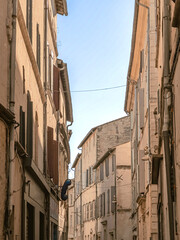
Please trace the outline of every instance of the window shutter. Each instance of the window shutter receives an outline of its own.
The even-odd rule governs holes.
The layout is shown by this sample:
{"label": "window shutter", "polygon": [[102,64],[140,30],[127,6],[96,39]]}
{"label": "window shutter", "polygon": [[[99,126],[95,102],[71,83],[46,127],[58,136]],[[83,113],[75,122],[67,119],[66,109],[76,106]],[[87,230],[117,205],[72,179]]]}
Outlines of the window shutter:
{"label": "window shutter", "polygon": [[96,210],[95,211],[96,208],[95,203],[95,199],[93,202],[93,218],[95,218]]}
{"label": "window shutter", "polygon": [[102,215],[105,216],[105,191],[102,195]]}
{"label": "window shutter", "polygon": [[53,180],[56,185],[58,185],[58,142],[54,140],[53,141],[53,163],[52,161],[53,169]]}
{"label": "window shutter", "polygon": [[107,195],[107,214],[111,213],[110,212],[110,190],[108,188]]}
{"label": "window shutter", "polygon": [[143,49],[140,53],[140,71],[142,74],[142,72],[144,65],[144,51]]}
{"label": "window shutter", "polygon": [[89,182],[88,180],[90,186],[91,184],[91,167],[89,167]]}
{"label": "window shutter", "polygon": [[102,217],[102,193],[99,198],[100,206],[100,217]]}
{"label": "window shutter", "polygon": [[53,53],[49,48],[49,87],[51,92],[52,98],[53,96],[53,74],[54,76],[53,69],[54,68],[53,61]]}
{"label": "window shutter", "polygon": [[112,158],[112,171],[113,173],[115,169],[115,165],[116,157],[113,153]]}
{"label": "window shutter", "polygon": [[88,187],[88,175],[89,177],[88,172],[88,168],[86,171],[86,187]]}
{"label": "window shutter", "polygon": [[110,176],[109,175],[109,158],[106,158],[105,162],[106,172],[106,177]]}
{"label": "window shutter", "polygon": [[59,110],[59,70],[55,65],[53,68],[54,72],[53,70],[53,98],[56,110]]}
{"label": "window shutter", "polygon": [[36,46],[37,44],[36,49],[36,57],[37,63],[39,70],[40,73],[40,37],[39,28],[39,24],[37,24],[37,37]]}
{"label": "window shutter", "polygon": [[141,130],[144,126],[144,90],[145,89],[141,88],[139,90],[139,127]]}
{"label": "window shutter", "polygon": [[139,176],[138,182],[139,180],[139,192],[140,194],[145,192],[145,163],[142,159],[142,158],[144,155],[144,150],[139,150],[139,174],[138,178]]}
{"label": "window shutter", "polygon": [[86,172],[83,172],[82,177],[82,188],[84,189],[86,186]]}
{"label": "window shutter", "polygon": [[87,220],[89,220],[89,203],[85,206],[87,206]]}
{"label": "window shutter", "polygon": [[91,168],[91,185],[94,181],[94,173],[92,165]]}
{"label": "window shutter", "polygon": [[33,103],[34,102],[30,101],[30,97],[28,94],[27,105],[27,152],[30,157],[31,159],[33,155]]}
{"label": "window shutter", "polygon": [[116,195],[115,186],[111,186],[111,212],[114,213],[115,211],[115,207]]}
{"label": "window shutter", "polygon": [[99,216],[99,197],[97,197],[96,200],[96,204],[95,217],[98,218]]}
{"label": "window shutter", "polygon": [[29,33],[29,36],[32,44],[32,0],[27,0],[27,4],[26,17],[26,23],[27,29]]}
{"label": "window shutter", "polygon": [[49,127],[47,129],[47,140],[48,144],[47,148],[48,156],[48,173],[51,178],[53,178],[54,183],[57,185],[58,185],[58,142],[54,140],[53,139],[53,128]]}
{"label": "window shutter", "polygon": [[23,112],[22,107],[22,106],[20,106],[20,122],[19,135],[19,139],[20,143],[23,147],[25,150],[25,112]]}
{"label": "window shutter", "polygon": [[100,181],[103,181],[104,179],[104,166],[103,162],[100,166]]}

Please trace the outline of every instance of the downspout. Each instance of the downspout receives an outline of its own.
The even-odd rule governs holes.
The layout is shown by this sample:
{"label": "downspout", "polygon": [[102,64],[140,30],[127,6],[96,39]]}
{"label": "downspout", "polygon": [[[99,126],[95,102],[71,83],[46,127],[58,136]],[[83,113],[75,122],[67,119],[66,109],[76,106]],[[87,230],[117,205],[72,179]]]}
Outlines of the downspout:
{"label": "downspout", "polygon": [[47,34],[48,16],[48,0],[44,0],[44,26],[45,24],[44,31],[44,84],[45,96],[46,100],[43,107],[43,112],[44,118],[43,116],[44,121],[43,126],[44,130],[43,128],[44,149],[43,157],[44,163],[44,171],[45,177],[47,174]]}
{"label": "downspout", "polygon": [[148,55],[148,68],[147,83],[147,87],[148,97],[147,101],[148,107],[148,149],[149,155],[151,154],[151,150],[150,133],[150,8],[148,6],[141,3],[136,0],[136,4],[143,7],[147,9],[148,13],[147,26],[147,39]]}
{"label": "downspout", "polygon": [[115,172],[114,177],[115,191],[115,240],[117,240],[117,193],[116,184],[117,186],[116,181],[116,174],[117,176],[116,170],[117,172],[116,158],[115,159]]}
{"label": "downspout", "polygon": [[174,240],[174,230],[173,209],[173,205],[171,191],[171,182],[170,184],[171,172],[170,174],[171,168],[170,150],[169,141],[169,108],[168,110],[171,93],[170,91],[171,89],[169,81],[169,76],[170,72],[169,65],[170,38],[169,40],[170,32],[170,22],[169,24],[170,19],[169,8],[170,4],[169,0],[164,0],[164,4],[163,8],[164,12],[163,17],[163,45],[164,61],[163,66],[164,64],[163,73],[163,85],[164,95],[163,93],[164,99],[164,117],[163,130],[164,144],[165,160],[166,174],[167,188],[168,202],[168,206],[169,222],[170,240]]}
{"label": "downspout", "polygon": [[[43,126],[43,133],[44,145],[43,158],[44,168],[43,170],[46,178],[47,174],[47,56],[48,58],[47,51],[47,35],[48,17],[48,0],[44,0],[44,84],[45,98],[45,102],[43,106],[43,121],[44,119]],[[46,210],[45,210],[47,215],[46,230],[46,235],[45,239],[49,240],[48,239],[50,238],[50,196],[48,193],[46,196]]]}
{"label": "downspout", "polygon": [[[17,0],[13,0],[12,23],[12,37],[10,49],[10,93],[9,108],[12,113],[15,113],[15,108],[14,110],[15,104],[15,77],[16,57],[16,31],[17,11]],[[14,131],[15,131],[14,127],[14,123],[12,123],[10,129],[10,140],[9,159],[9,173],[8,192],[8,231],[6,237],[6,239],[10,239],[10,223],[12,212],[13,206],[13,202],[12,198],[13,194],[13,187],[14,167],[14,160],[15,156],[14,149]]]}
{"label": "downspout", "polygon": [[[80,228],[81,240],[83,240],[82,229],[82,223],[83,225],[82,218],[83,220],[82,211],[82,184],[81,184],[81,188],[80,199],[80,208],[81,214],[80,212],[81,220],[80,218],[81,223]],[[80,162],[80,175],[81,183],[82,183],[82,157],[81,155]]]}

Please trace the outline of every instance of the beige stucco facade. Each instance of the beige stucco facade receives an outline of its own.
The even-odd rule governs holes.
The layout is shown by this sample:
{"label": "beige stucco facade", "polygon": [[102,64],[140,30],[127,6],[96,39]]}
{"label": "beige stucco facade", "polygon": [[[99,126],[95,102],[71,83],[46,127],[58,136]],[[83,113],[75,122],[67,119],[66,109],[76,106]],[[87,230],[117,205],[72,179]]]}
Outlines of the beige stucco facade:
{"label": "beige stucco facade", "polygon": [[0,145],[1,151],[0,156],[2,164],[0,170],[0,183],[2,200],[0,204],[0,239],[67,239],[67,203],[61,200],[61,188],[68,177],[68,166],[70,159],[69,139],[72,132],[67,128],[68,123],[73,123],[72,110],[67,65],[61,60],[57,59],[58,54],[57,49],[57,14],[67,15],[67,10],[66,1],[56,0],[38,1],[3,1],[2,7],[0,11],[0,19],[1,23],[0,34],[0,38],[1,42],[0,47],[2,54],[0,59],[1,63],[0,90],[0,126],[1,136]]}
{"label": "beige stucco facade", "polygon": [[97,175],[96,174],[97,192],[97,201],[99,202],[97,210],[98,239],[132,239],[132,233],[127,226],[131,227],[131,219],[130,221],[131,213],[131,153],[130,140],[129,142],[116,146],[108,151],[99,161],[95,166]]}
{"label": "beige stucco facade", "polygon": [[[132,205],[132,218],[133,226],[132,230],[134,239],[179,239],[179,179],[178,152],[179,145],[178,140],[178,109],[177,105],[178,93],[179,63],[179,16],[180,5],[180,1],[151,1],[136,1],[135,6],[133,30],[131,51],[127,81],[125,104],[125,111],[131,114],[131,127],[132,175],[132,194],[133,198]],[[145,31],[140,31],[137,29],[142,29],[142,23]],[[143,11],[146,17],[142,18]]]}
{"label": "beige stucco facade", "polygon": [[[116,232],[115,229],[118,229],[117,234],[125,239],[129,239],[132,233],[124,229],[125,224],[131,224],[131,221],[128,220],[131,213],[131,183],[130,185],[131,177],[130,159],[131,154],[130,147],[130,117],[124,117],[98,126],[91,129],[79,145],[82,152],[77,155],[72,167],[75,168],[75,187],[74,191],[75,195],[74,210],[74,239],[84,239],[88,240],[103,239],[115,239]],[[109,155],[109,174],[107,178],[105,175],[105,166],[103,161],[105,161],[104,155]],[[118,180],[115,181],[117,174],[123,175],[123,181],[126,186],[126,191]],[[114,207],[116,200],[116,196],[110,197],[111,194],[115,193],[115,185],[117,185],[117,212]],[[100,171],[104,171],[104,180],[101,180]],[[107,212],[107,205],[114,205],[111,213],[111,206]],[[112,160],[112,156],[116,156],[117,164]],[[114,148],[110,155],[109,150],[108,149]],[[99,169],[103,163],[104,170]],[[107,203],[107,197],[108,193],[110,198]],[[124,221],[124,225],[120,223],[120,221]],[[102,214],[103,208],[105,213]],[[100,209],[100,203],[102,207]]]}

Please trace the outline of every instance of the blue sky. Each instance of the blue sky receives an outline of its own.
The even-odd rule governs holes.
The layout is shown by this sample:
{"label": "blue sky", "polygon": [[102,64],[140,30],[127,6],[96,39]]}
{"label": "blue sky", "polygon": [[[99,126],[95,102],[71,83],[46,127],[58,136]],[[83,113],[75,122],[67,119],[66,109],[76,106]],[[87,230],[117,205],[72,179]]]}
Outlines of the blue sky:
{"label": "blue sky", "polygon": [[[68,16],[62,16],[58,15],[58,46],[59,56],[63,61],[67,63],[71,91],[90,89],[99,89],[125,85],[126,81],[130,53],[132,30],[134,7],[134,0],[83,0],[67,0],[68,8]],[[125,87],[110,90],[91,92],[71,92],[73,108],[74,123],[71,128],[73,132],[70,142],[71,152],[71,162],[73,162],[76,156],[79,151],[77,147],[90,129],[103,123],[125,116],[124,107]]]}

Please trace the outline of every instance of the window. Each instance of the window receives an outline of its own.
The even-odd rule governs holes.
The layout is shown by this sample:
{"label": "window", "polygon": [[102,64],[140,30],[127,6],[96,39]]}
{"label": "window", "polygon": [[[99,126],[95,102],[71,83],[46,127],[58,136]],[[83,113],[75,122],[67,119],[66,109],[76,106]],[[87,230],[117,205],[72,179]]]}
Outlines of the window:
{"label": "window", "polygon": [[116,160],[116,157],[113,153],[112,158],[112,173],[115,169],[115,166],[116,162],[115,164]]}
{"label": "window", "polygon": [[116,195],[116,191],[115,186],[111,186],[111,212],[114,213],[115,211],[115,207]]}
{"label": "window", "polygon": [[86,205],[83,205],[83,214],[84,218],[83,216],[84,219],[82,220],[86,221]]}
{"label": "window", "polygon": [[89,172],[87,168],[86,173],[86,187],[88,187],[88,179],[89,181],[88,176],[89,176],[88,173]]}
{"label": "window", "polygon": [[87,171],[83,172],[82,177],[82,188],[84,189],[86,186],[86,172]]}
{"label": "window", "polygon": [[93,202],[91,202],[90,205],[90,219],[94,218],[93,217]]}
{"label": "window", "polygon": [[39,24],[37,24],[37,32],[36,47],[36,59],[39,71],[40,74],[41,70],[40,72],[41,67],[40,60],[41,59],[40,56],[41,51],[39,50],[41,50],[40,47],[40,37],[39,28]]}
{"label": "window", "polygon": [[109,175],[109,158],[106,158],[105,163],[106,173],[106,177],[110,176]]}
{"label": "window", "polygon": [[98,218],[99,216],[99,197],[97,197],[96,202],[96,213],[95,217]]}
{"label": "window", "polygon": [[105,216],[105,191],[102,195],[102,216]]}
{"label": "window", "polygon": [[78,217],[79,211],[78,213],[78,208],[76,208],[76,214],[75,212],[76,216],[76,225],[78,225]]}
{"label": "window", "polygon": [[35,161],[37,165],[38,163],[38,154],[39,142],[39,138],[38,131],[39,133],[38,128],[39,130],[38,116],[37,112],[36,111],[35,120]]}
{"label": "window", "polygon": [[92,168],[90,166],[89,168],[89,185],[91,185],[91,175],[92,173],[91,172]]}
{"label": "window", "polygon": [[49,81],[49,88],[51,92],[51,93],[53,97],[53,53],[49,48],[49,77],[48,75]]}
{"label": "window", "polygon": [[107,195],[107,214],[111,213],[110,212],[110,190],[108,188]]}
{"label": "window", "polygon": [[96,212],[95,200],[93,202],[93,218],[95,218],[95,210]]}
{"label": "window", "polygon": [[44,219],[44,214],[40,212],[39,219],[39,240],[43,240],[44,238],[44,232],[45,228]]}
{"label": "window", "polygon": [[27,203],[27,209],[26,224],[27,227],[26,232],[26,239],[34,239],[35,235],[35,219],[34,216],[35,218],[34,214],[35,216],[34,212],[34,208],[31,204]]}
{"label": "window", "polygon": [[27,0],[26,2],[27,6],[26,13],[26,24],[29,35],[31,41],[32,43],[32,0]]}
{"label": "window", "polygon": [[89,203],[86,205],[87,209],[87,220],[89,220]]}
{"label": "window", "polygon": [[27,136],[26,134],[27,138],[26,141],[27,145],[26,149],[28,154],[30,157],[31,159],[33,156],[33,101],[32,103],[31,98],[29,93],[28,91],[27,98]]}
{"label": "window", "polygon": [[100,217],[102,217],[103,213],[103,198],[101,193],[100,198]]}
{"label": "window", "polygon": [[25,150],[25,112],[22,110],[22,106],[20,106],[20,120],[19,135],[19,141],[20,143],[23,147]]}
{"label": "window", "polygon": [[104,166],[103,162],[100,166],[100,181],[103,181],[104,179]]}

